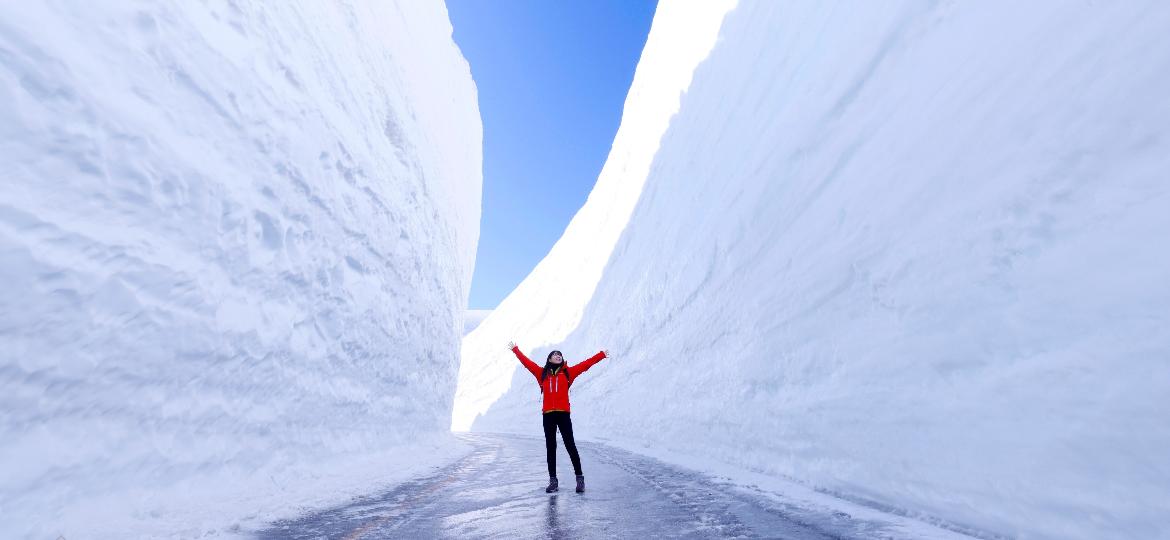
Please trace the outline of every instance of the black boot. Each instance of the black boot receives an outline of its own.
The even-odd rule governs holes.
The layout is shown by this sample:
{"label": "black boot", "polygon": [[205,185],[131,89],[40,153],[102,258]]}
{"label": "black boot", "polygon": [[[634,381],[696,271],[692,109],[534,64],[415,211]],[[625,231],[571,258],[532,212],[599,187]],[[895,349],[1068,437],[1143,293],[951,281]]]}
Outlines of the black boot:
{"label": "black boot", "polygon": [[578,493],[582,493],[585,489],[584,480],[584,475],[576,475],[576,487],[575,491]]}
{"label": "black boot", "polygon": [[550,481],[548,487],[545,489],[546,493],[550,493],[558,491],[558,479],[555,477],[550,477]]}

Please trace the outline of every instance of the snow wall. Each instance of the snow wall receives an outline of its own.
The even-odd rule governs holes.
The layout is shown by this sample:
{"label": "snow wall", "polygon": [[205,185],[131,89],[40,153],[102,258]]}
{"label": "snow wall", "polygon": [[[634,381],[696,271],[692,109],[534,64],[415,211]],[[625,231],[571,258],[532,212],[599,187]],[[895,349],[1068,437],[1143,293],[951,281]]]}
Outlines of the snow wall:
{"label": "snow wall", "polygon": [[[605,347],[614,354],[573,385],[574,421],[577,435],[673,450],[791,479],[840,495],[986,533],[1024,538],[1169,538],[1170,505],[1170,201],[1170,5],[1163,2],[918,2],[853,4],[741,1],[723,20],[716,42],[708,38],[711,4],[660,4],[608,162],[586,204],[539,267],[465,340],[453,428],[539,434],[539,390],[504,346],[512,338],[535,359],[561,348],[573,363]],[[679,104],[664,134],[654,107]],[[687,77],[661,77],[669,69],[687,70]]]}
{"label": "snow wall", "polygon": [[207,524],[248,511],[248,505],[283,498],[288,512],[294,492],[335,467],[352,467],[366,456],[431,437],[448,437],[460,339],[479,229],[482,133],[474,85],[441,2],[90,2],[85,1],[0,3],[0,328],[0,537],[68,538],[202,535],[195,506],[210,507]]}

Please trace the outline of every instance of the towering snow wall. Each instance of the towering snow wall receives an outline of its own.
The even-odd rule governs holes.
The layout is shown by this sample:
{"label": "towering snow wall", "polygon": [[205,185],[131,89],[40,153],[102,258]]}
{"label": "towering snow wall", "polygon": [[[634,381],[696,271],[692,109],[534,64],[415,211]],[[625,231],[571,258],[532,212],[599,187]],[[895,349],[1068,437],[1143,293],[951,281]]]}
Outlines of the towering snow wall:
{"label": "towering snow wall", "polygon": [[[1034,538],[1168,538],[1170,532],[1170,249],[1170,46],[1170,5],[1163,3],[979,2],[832,4],[742,1],[725,19],[712,52],[697,68],[659,145],[636,96],[655,85],[646,75],[680,57],[653,47],[671,35],[688,33],[678,12],[702,6],[660,5],[608,163],[589,199],[545,261],[465,340],[454,427],[538,434],[539,391],[504,347],[511,338],[538,359],[554,346],[576,361],[606,346],[614,354],[573,385],[575,433],[686,453],[792,479],[826,490],[992,533]],[[620,167],[638,145],[657,147],[647,168]],[[583,283],[568,279],[597,263],[602,269]],[[605,196],[628,188],[637,203]]]}
{"label": "towering snow wall", "polygon": [[571,221],[563,237],[523,283],[492,312],[503,316],[489,316],[465,339],[451,428],[464,431],[510,388],[510,377],[518,363],[499,341],[502,336],[532,336],[526,341],[518,337],[526,347],[550,346],[561,342],[576,328],[605,267],[609,254],[624,229],[649,173],[659,143],[679,108],[681,96],[691,82],[695,66],[707,56],[716,40],[721,22],[734,1],[665,2],[659,5],[626,102],[624,116],[609,157],[586,204]]}
{"label": "towering snow wall", "polygon": [[[158,513],[172,495],[206,485],[212,487],[182,504],[214,505],[248,489],[282,491],[355,457],[448,432],[465,308],[478,234],[481,181],[481,125],[469,68],[453,42],[445,8],[438,2],[65,2],[3,2],[0,19],[0,405],[0,537],[129,537],[137,522],[168,518]],[[178,517],[143,536],[177,534],[194,525]]]}

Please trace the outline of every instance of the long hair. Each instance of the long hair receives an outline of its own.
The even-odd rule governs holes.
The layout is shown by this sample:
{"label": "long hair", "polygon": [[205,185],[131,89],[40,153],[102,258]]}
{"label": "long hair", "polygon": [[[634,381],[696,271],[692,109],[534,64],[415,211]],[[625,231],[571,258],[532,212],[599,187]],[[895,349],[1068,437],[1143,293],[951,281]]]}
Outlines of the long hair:
{"label": "long hair", "polygon": [[546,358],[546,363],[542,371],[541,378],[541,390],[543,394],[544,382],[548,376],[554,375],[557,369],[563,369],[570,386],[571,384],[571,379],[567,367],[567,361],[564,360],[562,355],[562,362],[558,364],[551,363],[551,357],[555,354],[560,353],[560,351],[555,350],[550,352]]}

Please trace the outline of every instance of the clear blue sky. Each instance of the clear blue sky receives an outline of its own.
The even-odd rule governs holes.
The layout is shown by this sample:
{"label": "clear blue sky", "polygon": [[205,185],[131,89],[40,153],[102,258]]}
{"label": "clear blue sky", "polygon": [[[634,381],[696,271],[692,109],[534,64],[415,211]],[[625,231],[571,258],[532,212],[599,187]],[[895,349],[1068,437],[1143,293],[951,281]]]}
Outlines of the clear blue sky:
{"label": "clear blue sky", "polygon": [[477,86],[484,129],[484,174],[481,231],[469,305],[470,309],[494,309],[530,272],[561,236],[569,221],[583,205],[607,157],[621,117],[622,107],[652,21],[656,0],[503,0],[446,0],[456,41],[469,63]]}

